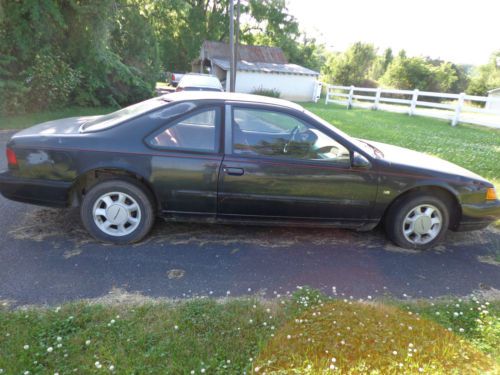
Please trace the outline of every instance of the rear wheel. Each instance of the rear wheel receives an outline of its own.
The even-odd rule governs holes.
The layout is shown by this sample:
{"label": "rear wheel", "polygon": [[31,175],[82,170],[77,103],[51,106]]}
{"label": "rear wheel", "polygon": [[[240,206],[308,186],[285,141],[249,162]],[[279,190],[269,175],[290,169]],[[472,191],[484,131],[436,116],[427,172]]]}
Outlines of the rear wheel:
{"label": "rear wheel", "polygon": [[119,244],[125,244],[139,241],[150,232],[155,216],[150,194],[141,186],[132,181],[116,180],[107,180],[93,186],[84,197],[81,207],[81,219],[88,232],[95,238],[101,241]]}
{"label": "rear wheel", "polygon": [[432,247],[443,238],[449,225],[449,209],[445,198],[436,195],[417,193],[411,195],[396,202],[389,210],[385,219],[384,224],[387,235],[396,244],[404,248],[419,249],[424,250]]}

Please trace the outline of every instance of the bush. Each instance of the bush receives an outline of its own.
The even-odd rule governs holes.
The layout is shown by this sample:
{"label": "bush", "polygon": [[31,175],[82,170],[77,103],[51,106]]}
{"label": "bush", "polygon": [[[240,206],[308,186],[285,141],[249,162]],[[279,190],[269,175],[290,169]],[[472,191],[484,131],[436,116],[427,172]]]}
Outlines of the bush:
{"label": "bush", "polygon": [[279,90],[277,89],[273,89],[263,88],[261,85],[261,87],[254,89],[251,93],[251,94],[265,96],[270,97],[279,98],[281,94]]}
{"label": "bush", "polygon": [[29,88],[30,100],[30,105],[32,110],[41,110],[59,108],[65,106],[69,101],[71,95],[81,80],[81,74],[76,70],[71,68],[61,57],[50,52],[42,52],[36,55],[34,63],[28,73],[27,84]]}

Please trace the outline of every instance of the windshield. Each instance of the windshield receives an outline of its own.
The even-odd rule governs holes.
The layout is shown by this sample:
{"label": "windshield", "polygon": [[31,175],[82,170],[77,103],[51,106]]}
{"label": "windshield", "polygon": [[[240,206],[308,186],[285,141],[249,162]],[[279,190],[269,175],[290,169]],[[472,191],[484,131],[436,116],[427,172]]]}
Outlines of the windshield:
{"label": "windshield", "polygon": [[87,132],[105,130],[122,122],[159,107],[168,103],[164,98],[153,98],[124,108],[106,115],[100,116],[93,120],[84,123],[80,129],[80,132]]}
{"label": "windshield", "polygon": [[325,120],[317,115],[307,110],[303,111],[308,115],[324,125],[333,128],[335,132],[350,142],[369,154],[369,155],[373,157],[378,158],[384,157],[383,156],[382,152],[375,147],[365,141],[360,140],[352,137],[346,133],[337,128],[330,123]]}

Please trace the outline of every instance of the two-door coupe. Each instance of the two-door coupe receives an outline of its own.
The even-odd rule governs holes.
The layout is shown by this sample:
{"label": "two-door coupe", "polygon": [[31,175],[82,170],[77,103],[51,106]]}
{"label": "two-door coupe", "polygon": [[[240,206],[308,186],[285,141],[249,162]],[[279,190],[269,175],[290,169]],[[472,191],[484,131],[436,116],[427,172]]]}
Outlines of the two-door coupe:
{"label": "two-door coupe", "polygon": [[474,173],[443,160],[406,149],[350,137],[297,104],[282,100],[249,95],[208,92],[178,92],[148,100],[104,116],[70,118],[43,123],[15,134],[7,145],[8,170],[0,174],[0,192],[9,199],[47,206],[80,206],[83,225],[96,239],[120,244],[139,241],[149,232],[157,215],[169,219],[195,219],[207,222],[230,222],[274,225],[327,226],[369,230],[382,223],[390,239],[402,247],[426,249],[438,242],[447,230],[470,230],[483,228],[500,217],[500,204],[492,184]]}

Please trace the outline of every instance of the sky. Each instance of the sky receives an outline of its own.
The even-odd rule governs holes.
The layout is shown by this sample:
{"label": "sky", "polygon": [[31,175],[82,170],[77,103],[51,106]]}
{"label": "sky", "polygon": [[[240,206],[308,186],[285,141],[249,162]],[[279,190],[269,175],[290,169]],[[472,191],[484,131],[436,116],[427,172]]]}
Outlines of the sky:
{"label": "sky", "polygon": [[379,48],[379,53],[390,46],[395,52],[405,48],[408,56],[429,56],[433,58],[439,58],[462,64],[486,64],[492,51],[500,50],[500,0],[398,0],[287,0],[289,12],[298,19],[301,29],[309,36],[313,36],[326,45],[328,49],[335,51],[343,51],[351,44],[358,41],[372,43]]}

